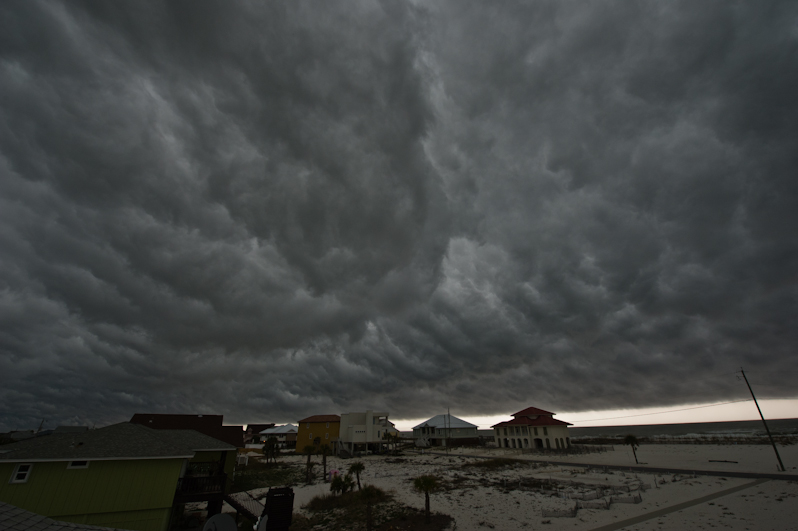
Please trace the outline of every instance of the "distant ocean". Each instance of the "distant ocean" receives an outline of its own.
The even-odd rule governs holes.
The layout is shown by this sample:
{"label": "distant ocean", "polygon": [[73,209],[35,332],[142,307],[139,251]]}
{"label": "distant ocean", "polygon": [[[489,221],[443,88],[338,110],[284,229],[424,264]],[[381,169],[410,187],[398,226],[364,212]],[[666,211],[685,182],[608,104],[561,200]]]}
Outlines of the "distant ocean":
{"label": "distant ocean", "polygon": [[[640,437],[657,437],[668,436],[672,437],[687,436],[765,436],[766,432],[761,421],[737,421],[729,422],[644,425],[593,427],[570,427],[568,431],[572,438],[585,437],[595,438],[624,436],[630,434]],[[768,427],[773,435],[798,435],[798,419],[776,419],[767,421]]]}

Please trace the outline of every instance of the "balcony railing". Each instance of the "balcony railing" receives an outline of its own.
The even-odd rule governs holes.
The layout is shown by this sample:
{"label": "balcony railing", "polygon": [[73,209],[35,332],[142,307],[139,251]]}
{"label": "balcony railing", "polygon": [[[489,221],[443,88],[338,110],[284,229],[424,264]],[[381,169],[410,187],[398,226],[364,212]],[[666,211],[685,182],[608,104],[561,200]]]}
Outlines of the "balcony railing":
{"label": "balcony railing", "polygon": [[187,495],[210,494],[222,493],[223,491],[226,479],[226,474],[211,476],[192,476],[180,478],[177,485],[176,493],[183,496]]}

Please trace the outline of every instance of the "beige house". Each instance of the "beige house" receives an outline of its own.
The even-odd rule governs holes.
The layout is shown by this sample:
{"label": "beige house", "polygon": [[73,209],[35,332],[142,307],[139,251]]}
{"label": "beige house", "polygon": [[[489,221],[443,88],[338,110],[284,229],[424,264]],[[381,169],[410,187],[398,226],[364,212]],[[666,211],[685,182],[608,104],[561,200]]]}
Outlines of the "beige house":
{"label": "beige house", "polygon": [[365,411],[367,412],[345,413],[341,414],[340,419],[339,445],[338,450],[347,450],[350,454],[359,451],[373,451],[380,450],[385,442],[384,438],[386,433],[396,434],[397,432],[393,424],[388,419],[388,412]]}
{"label": "beige house", "polygon": [[553,413],[533,407],[529,407],[512,415],[513,419],[491,426],[494,430],[494,436],[497,446],[501,448],[530,448],[560,450],[570,448],[571,444],[568,429],[569,423],[552,418],[555,413]]}

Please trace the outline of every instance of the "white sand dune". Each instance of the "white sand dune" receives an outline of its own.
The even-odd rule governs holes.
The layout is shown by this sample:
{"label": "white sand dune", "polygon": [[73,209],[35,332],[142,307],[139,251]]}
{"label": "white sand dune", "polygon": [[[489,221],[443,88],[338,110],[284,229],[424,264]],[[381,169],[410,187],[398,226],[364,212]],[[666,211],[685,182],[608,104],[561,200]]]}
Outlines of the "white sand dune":
{"label": "white sand dune", "polygon": [[[742,478],[662,474],[620,471],[604,473],[601,469],[546,465],[509,467],[493,470],[461,466],[476,461],[475,454],[531,460],[540,456],[520,455],[504,450],[460,449],[447,456],[407,454],[397,463],[378,455],[361,458],[367,468],[360,480],[393,492],[399,502],[423,509],[424,497],[412,490],[412,478],[424,474],[434,474],[455,487],[432,495],[431,509],[454,516],[458,531],[535,529],[556,530],[586,530],[603,528],[653,530],[714,529],[753,530],[798,530],[798,482],[777,480],[758,481]],[[648,445],[638,449],[638,459],[650,466],[689,469],[774,473],[776,459],[770,446]],[[631,492],[617,492],[618,499],[606,509],[580,508],[574,517],[543,516],[543,510],[568,509],[576,505],[575,494],[601,490],[601,499],[608,500],[610,489],[630,488]],[[563,461],[634,467],[634,459],[629,448],[616,446],[613,452],[554,458]],[[297,511],[315,495],[328,493],[328,484],[294,487]],[[652,513],[719,493],[718,497],[653,518]],[[798,463],[798,447],[779,448],[785,464],[792,473],[792,464]],[[329,458],[329,467],[344,470],[353,461]],[[549,480],[553,489],[541,492],[532,488],[535,480]],[[617,503],[638,493],[642,503]],[[625,527],[616,527],[632,517],[644,520]],[[305,457],[289,456],[282,459],[302,463]],[[642,484],[651,487],[641,492],[636,485]],[[738,463],[710,463],[710,461],[734,461]],[[736,492],[723,493],[737,487],[743,487]]]}

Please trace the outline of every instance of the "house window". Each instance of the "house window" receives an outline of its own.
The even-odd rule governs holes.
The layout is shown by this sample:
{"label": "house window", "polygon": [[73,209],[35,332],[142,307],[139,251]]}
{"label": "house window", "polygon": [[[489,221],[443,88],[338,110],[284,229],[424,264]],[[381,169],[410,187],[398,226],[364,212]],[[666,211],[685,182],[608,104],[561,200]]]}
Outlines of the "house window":
{"label": "house window", "polygon": [[538,434],[538,430],[535,426],[534,431],[534,435],[537,436]]}
{"label": "house window", "polygon": [[309,440],[312,440],[313,438],[313,437],[312,433],[309,433]]}
{"label": "house window", "polygon": [[83,469],[88,468],[90,462],[86,461],[72,461],[68,464],[67,469]]}
{"label": "house window", "polygon": [[27,482],[31,472],[32,468],[32,464],[18,464],[15,468],[13,474],[12,474],[10,483],[23,483]]}
{"label": "house window", "polygon": [[548,435],[547,429],[545,426],[543,429],[544,435]]}
{"label": "house window", "polygon": [[329,422],[327,422],[326,425],[327,428],[329,428]]}
{"label": "house window", "polygon": [[325,439],[329,439],[329,435],[327,432],[325,435]]}

